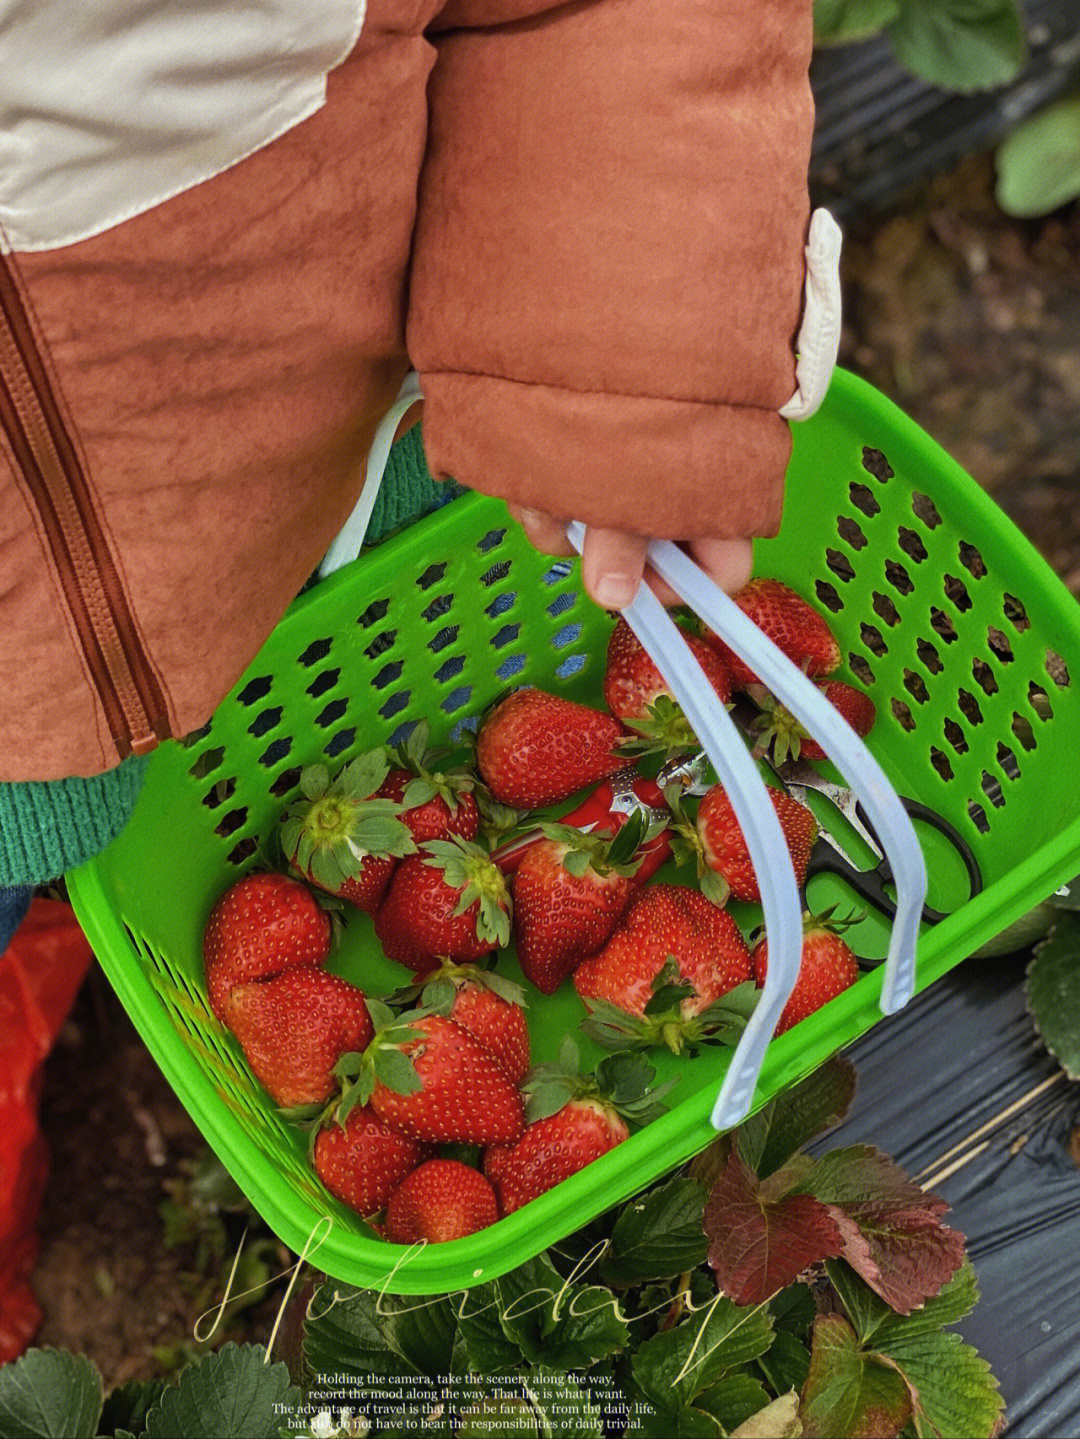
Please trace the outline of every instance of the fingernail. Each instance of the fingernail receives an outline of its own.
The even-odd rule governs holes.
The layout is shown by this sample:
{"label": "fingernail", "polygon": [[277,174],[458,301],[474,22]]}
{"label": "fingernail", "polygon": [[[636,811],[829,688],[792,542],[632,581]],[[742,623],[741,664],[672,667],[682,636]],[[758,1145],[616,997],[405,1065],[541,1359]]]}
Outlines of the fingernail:
{"label": "fingernail", "polygon": [[596,581],[594,597],[601,606],[610,609],[623,609],[632,602],[640,585],[640,579],[629,575],[611,574],[604,574]]}

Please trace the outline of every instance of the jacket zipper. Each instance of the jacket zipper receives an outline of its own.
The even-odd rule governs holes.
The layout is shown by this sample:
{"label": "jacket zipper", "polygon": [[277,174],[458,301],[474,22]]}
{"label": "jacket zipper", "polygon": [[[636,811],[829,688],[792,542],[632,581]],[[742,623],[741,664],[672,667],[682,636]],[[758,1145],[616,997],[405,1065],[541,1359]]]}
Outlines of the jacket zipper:
{"label": "jacket zipper", "polygon": [[81,463],[50,384],[19,289],[5,257],[0,254],[0,422],[39,513],[80,643],[120,758],[149,751],[169,733],[165,697],[146,656]]}

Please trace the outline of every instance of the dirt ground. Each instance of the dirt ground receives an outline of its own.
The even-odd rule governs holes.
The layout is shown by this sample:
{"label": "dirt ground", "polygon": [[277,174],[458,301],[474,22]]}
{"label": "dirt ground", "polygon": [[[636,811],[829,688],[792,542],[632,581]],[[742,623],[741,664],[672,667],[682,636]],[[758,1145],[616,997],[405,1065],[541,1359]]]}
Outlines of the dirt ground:
{"label": "dirt ground", "polygon": [[[1001,215],[993,201],[991,160],[972,158],[895,212],[850,226],[844,250],[846,321],[841,360],[889,394],[990,489],[1080,595],[1080,206],[1043,222],[1017,223]],[[37,1342],[81,1349],[100,1365],[109,1383],[162,1372],[163,1365],[180,1363],[210,1277],[200,1272],[195,1242],[166,1249],[159,1206],[203,1145],[99,975],[94,977],[47,1068],[42,1120],[53,1151],[53,1173],[42,1217],[43,1246],[35,1282],[47,1316]],[[229,1337],[266,1339],[272,1303],[246,1312]]]}

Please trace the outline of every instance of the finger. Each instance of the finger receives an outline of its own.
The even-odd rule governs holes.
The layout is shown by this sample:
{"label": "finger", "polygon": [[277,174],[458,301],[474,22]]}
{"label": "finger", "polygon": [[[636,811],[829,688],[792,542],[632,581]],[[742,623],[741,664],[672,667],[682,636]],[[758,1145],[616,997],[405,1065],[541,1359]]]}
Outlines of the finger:
{"label": "finger", "polygon": [[511,515],[522,527],[531,544],[542,554],[556,556],[571,556],[575,551],[567,539],[565,525],[562,521],[537,510],[508,503],[508,509]]}
{"label": "finger", "polygon": [[620,530],[587,527],[582,557],[582,569],[585,588],[595,602],[608,609],[622,609],[632,601],[641,585],[648,542],[645,537]]}
{"label": "finger", "polygon": [[705,538],[690,543],[687,548],[691,556],[719,587],[730,594],[742,588],[750,580],[753,562],[752,542],[748,539],[725,540]]}

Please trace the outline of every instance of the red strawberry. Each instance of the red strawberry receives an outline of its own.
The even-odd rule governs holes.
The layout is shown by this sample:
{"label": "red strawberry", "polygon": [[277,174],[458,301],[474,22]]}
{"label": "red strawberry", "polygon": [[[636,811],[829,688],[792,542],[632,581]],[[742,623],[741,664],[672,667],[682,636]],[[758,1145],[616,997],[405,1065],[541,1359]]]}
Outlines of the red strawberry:
{"label": "red strawberry", "polygon": [[[609,639],[603,694],[610,710],[642,738],[623,746],[623,753],[661,753],[669,756],[697,749],[699,745],[686,717],[653,661],[624,619],[619,618]],[[723,703],[731,697],[731,683],[726,665],[716,650],[696,636],[684,632],[684,636],[709,682]]]}
{"label": "red strawberry", "polygon": [[332,782],[325,765],[312,765],[301,772],[300,783],[304,798],[293,803],[283,815],[280,833],[282,849],[290,865],[317,887],[346,900],[363,911],[373,912],[384,893],[398,857],[414,852],[417,848],[407,827],[398,816],[400,805],[376,794],[388,774],[386,751],[379,749],[363,754],[344,767]]}
{"label": "red strawberry", "polygon": [[400,864],[375,919],[375,931],[388,957],[423,973],[435,966],[436,958],[471,961],[509,943],[512,905],[505,879],[484,850],[469,842],[456,839],[430,842],[422,854],[412,855]]}
{"label": "red strawberry", "polygon": [[648,1089],[656,1071],[639,1055],[623,1054],[607,1056],[597,1064],[595,1077],[577,1074],[577,1049],[572,1039],[567,1035],[557,1063],[537,1066],[526,1084],[529,1124],[516,1144],[489,1147],[484,1154],[484,1171],[495,1188],[503,1214],[512,1213],[630,1137],[626,1118],[642,1123],[659,1112],[659,1092]]}
{"label": "red strawberry", "polygon": [[313,1162],[316,1172],[331,1193],[365,1217],[369,1217],[383,1208],[395,1189],[431,1152],[428,1146],[398,1132],[378,1119],[369,1106],[353,1108],[343,1124],[332,1123],[318,1132],[313,1149]]}
{"label": "red strawberry", "polygon": [[391,1195],[387,1208],[384,1232],[393,1243],[411,1244],[418,1241],[445,1242],[464,1237],[497,1222],[499,1215],[495,1193],[487,1179],[475,1169],[456,1160],[432,1159],[413,1170]]}
{"label": "red strawberry", "polygon": [[527,850],[516,871],[513,884],[517,954],[523,972],[543,994],[553,994],[579,961],[602,946],[612,933],[631,896],[637,863],[632,858],[642,835],[642,824],[627,822],[613,838],[588,835],[564,825],[543,825],[545,837]]}
{"label": "red strawberry", "polygon": [[418,845],[456,835],[471,841],[479,832],[480,816],[476,801],[472,794],[476,782],[473,776],[462,767],[440,768],[438,760],[447,752],[427,749],[430,726],[423,720],[415,725],[407,740],[395,752],[401,767],[392,769],[378,790],[378,795],[402,806],[401,817]]}
{"label": "red strawberry", "polygon": [[293,968],[269,979],[233,986],[225,1002],[224,1021],[239,1040],[253,1072],[276,1103],[284,1108],[321,1103],[329,1098],[336,1086],[333,1068],[342,1054],[364,1048],[372,1038],[373,1026],[362,992],[354,986],[317,968]]}
{"label": "red strawberry", "polygon": [[[837,922],[828,914],[816,918],[806,913],[804,917],[804,933],[798,980],[783,1010],[775,1034],[783,1033],[852,985],[859,976],[856,956],[837,931],[855,921]],[[763,985],[767,969],[767,941],[763,938],[753,950],[752,957],[757,985]]]}
{"label": "red strawberry", "polygon": [[225,1001],[233,984],[274,976],[293,966],[322,966],[330,953],[332,934],[331,918],[304,884],[281,874],[253,873],[231,886],[212,908],[203,939],[203,953],[209,1001],[216,1018],[223,1019]]}
{"label": "red strawberry", "polygon": [[[754,750],[757,755],[764,755],[771,746],[774,764],[782,764],[788,759],[825,760],[827,756],[817,741],[806,732],[794,715],[762,686],[753,685],[748,692],[762,711],[753,726],[760,734]],[[858,735],[863,738],[869,733],[876,719],[876,707],[869,695],[844,681],[829,680],[818,685],[825,697]]]}
{"label": "red strawberry", "polygon": [[617,747],[624,733],[616,717],[531,687],[516,691],[500,702],[483,722],[477,739],[477,761],[482,776],[495,800],[518,809],[532,809],[560,801],[590,783],[601,780],[626,764]]}
{"label": "red strawberry", "polygon": [[428,1141],[480,1144],[511,1142],[520,1136],[524,1125],[521,1096],[488,1050],[467,1031],[450,1019],[422,1013],[395,1018],[387,1006],[372,1002],[379,1028],[364,1054],[346,1057],[338,1071],[357,1078],[345,1087],[341,1109],[347,1114],[355,1103],[370,1104],[377,1117],[403,1133]]}
{"label": "red strawberry", "polygon": [[391,1004],[419,1002],[424,1009],[451,1019],[478,1039],[493,1055],[506,1075],[515,1083],[519,1083],[530,1067],[530,1040],[524,1012],[525,998],[520,986],[493,971],[466,964],[460,965],[449,963],[424,977],[423,983],[407,987],[389,998]]}
{"label": "red strawberry", "polygon": [[[839,646],[826,621],[808,602],[782,582],[775,579],[753,579],[732,597],[739,607],[794,663],[812,677],[826,676],[837,668],[841,660]],[[711,631],[706,631],[706,639],[722,656],[728,666],[733,687],[740,690],[761,680]]]}
{"label": "red strawberry", "polygon": [[[716,785],[702,799],[697,813],[696,830],[701,857],[707,867],[719,875],[729,888],[731,896],[738,900],[755,901],[760,900],[760,891],[743,835],[727,795],[721,786]],[[781,823],[799,888],[804,885],[811,852],[819,832],[812,812],[781,790],[771,788],[767,791]]]}
{"label": "red strawberry", "polygon": [[[612,1049],[632,1043],[643,1046],[665,1043],[676,1052],[707,1035],[711,1026],[698,1019],[734,987],[752,978],[749,953],[734,919],[698,891],[667,884],[656,884],[635,893],[618,928],[603,949],[577,967],[573,979],[578,993],[592,1005],[586,1032]],[[663,986],[662,1003],[655,1003]]]}

